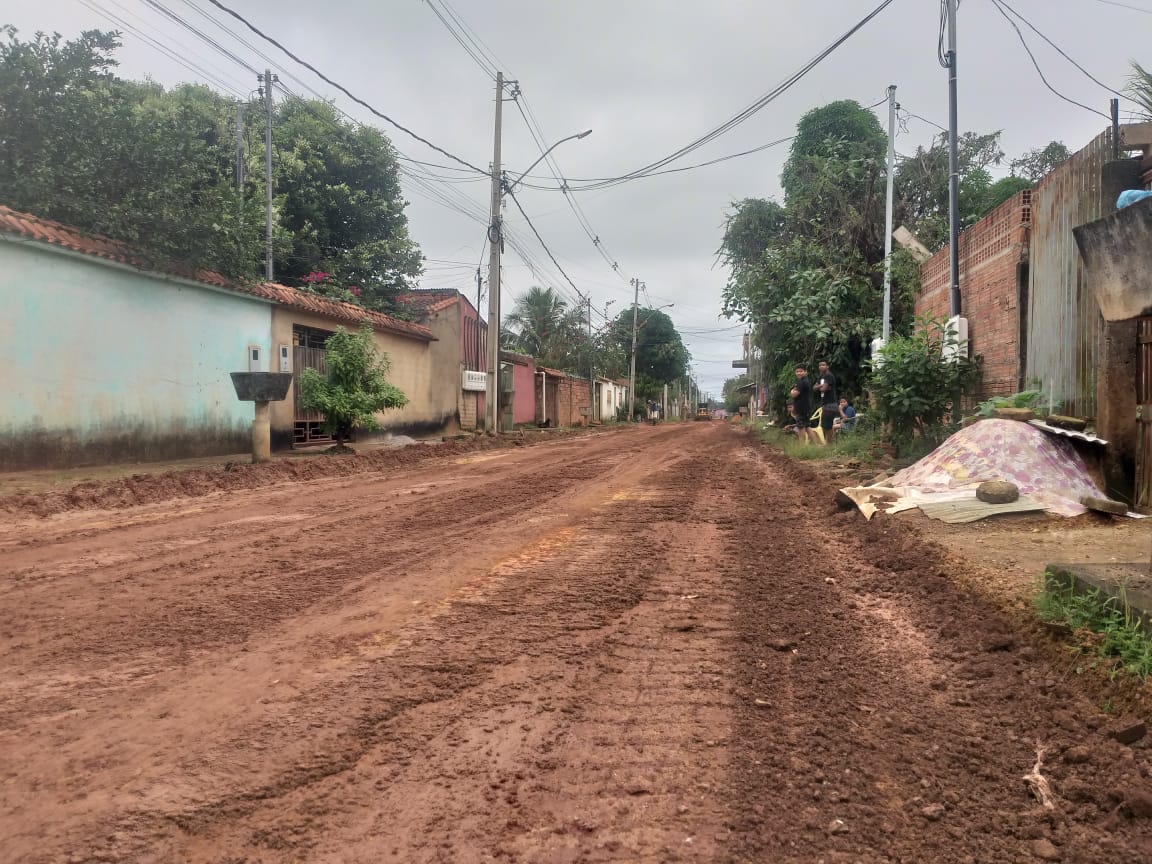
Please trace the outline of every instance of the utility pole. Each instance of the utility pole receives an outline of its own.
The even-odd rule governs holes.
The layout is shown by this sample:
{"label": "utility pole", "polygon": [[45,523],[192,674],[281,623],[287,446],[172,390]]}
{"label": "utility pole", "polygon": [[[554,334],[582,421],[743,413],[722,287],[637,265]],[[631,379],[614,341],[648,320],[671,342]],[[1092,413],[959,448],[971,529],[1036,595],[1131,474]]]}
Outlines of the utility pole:
{"label": "utility pole", "polygon": [[245,107],[244,103],[240,102],[236,104],[236,140],[235,163],[235,183],[242,202],[243,192],[243,186],[245,179],[244,148],[244,113]]}
{"label": "utility pole", "polygon": [[892,264],[891,260],[893,239],[893,216],[895,149],[894,143],[897,105],[895,100],[896,86],[891,84],[888,88],[888,103],[889,111],[886,191],[884,281],[882,338],[886,345],[890,336],[891,300],[891,274]]}
{"label": "utility pole", "polygon": [[476,312],[477,313],[474,344],[474,355],[473,359],[475,363],[474,371],[479,371],[481,366],[481,353],[479,320],[482,298],[482,282],[481,267],[478,265],[476,273],[477,297]]}
{"label": "utility pole", "polygon": [[499,421],[498,398],[499,383],[500,283],[500,260],[502,244],[500,207],[502,198],[501,180],[502,176],[501,156],[502,110],[504,86],[503,73],[498,72],[496,82],[495,129],[491,182],[490,223],[488,231],[490,246],[489,273],[488,340],[488,359],[486,401],[486,430],[492,434],[497,434]]}
{"label": "utility pole", "polygon": [[957,0],[944,0],[947,19],[948,37],[947,66],[949,74],[949,200],[950,314],[954,317],[961,314],[961,302],[958,247],[960,226],[959,209],[959,187],[957,93]]}
{"label": "utility pole", "polygon": [[634,422],[636,401],[635,396],[636,364],[637,337],[638,327],[638,294],[641,283],[637,278],[633,278],[631,282],[634,288],[634,297],[632,331],[629,388],[630,409],[629,422]]}
{"label": "utility pole", "polygon": [[278,80],[267,68],[264,75],[257,78],[262,82],[261,93],[264,98],[265,116],[265,164],[266,210],[265,274],[267,281],[271,282],[274,278],[273,259],[273,194],[272,149],[273,97],[273,83]]}
{"label": "utility pole", "polygon": [[589,425],[595,419],[598,407],[595,396],[595,392],[594,379],[595,375],[594,364],[594,354],[592,344],[592,302],[590,294],[586,299],[587,315],[588,348],[589,356],[589,391],[590,395],[589,410]]}
{"label": "utility pole", "polygon": [[235,179],[237,198],[237,213],[238,227],[237,234],[238,244],[243,249],[244,225],[244,192],[243,188],[245,180],[244,145],[244,112],[245,106],[243,102],[238,102],[236,106],[236,142],[235,165]]}

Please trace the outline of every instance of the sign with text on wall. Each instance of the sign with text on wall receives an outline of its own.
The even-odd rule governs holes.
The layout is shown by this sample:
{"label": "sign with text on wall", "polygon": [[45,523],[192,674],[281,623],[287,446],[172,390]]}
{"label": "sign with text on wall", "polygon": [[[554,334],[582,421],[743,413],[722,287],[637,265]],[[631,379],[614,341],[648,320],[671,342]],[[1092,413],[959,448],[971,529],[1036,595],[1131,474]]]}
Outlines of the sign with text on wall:
{"label": "sign with text on wall", "polygon": [[487,373],[480,371],[474,371],[464,370],[463,375],[462,387],[463,391],[481,392],[485,391],[487,387]]}

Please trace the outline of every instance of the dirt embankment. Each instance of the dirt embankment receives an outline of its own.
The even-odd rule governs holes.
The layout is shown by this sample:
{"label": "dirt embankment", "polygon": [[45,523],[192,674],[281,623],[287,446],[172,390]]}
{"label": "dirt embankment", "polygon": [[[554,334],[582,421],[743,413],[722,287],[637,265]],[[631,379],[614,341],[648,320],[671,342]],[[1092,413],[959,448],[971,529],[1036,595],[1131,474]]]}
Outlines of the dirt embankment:
{"label": "dirt embankment", "polygon": [[43,493],[21,493],[0,497],[0,512],[41,516],[86,509],[119,509],[229,491],[254,489],[277,484],[367,473],[408,469],[436,460],[487,450],[525,446],[581,435],[618,431],[615,426],[590,432],[579,430],[557,430],[546,433],[530,433],[530,437],[505,436],[499,437],[481,436],[435,444],[419,444],[393,449],[379,449],[355,455],[334,455],[320,454],[294,458],[282,458],[265,464],[229,463],[222,469],[183,469],[159,473],[141,473],[122,479],[81,482],[66,490]]}

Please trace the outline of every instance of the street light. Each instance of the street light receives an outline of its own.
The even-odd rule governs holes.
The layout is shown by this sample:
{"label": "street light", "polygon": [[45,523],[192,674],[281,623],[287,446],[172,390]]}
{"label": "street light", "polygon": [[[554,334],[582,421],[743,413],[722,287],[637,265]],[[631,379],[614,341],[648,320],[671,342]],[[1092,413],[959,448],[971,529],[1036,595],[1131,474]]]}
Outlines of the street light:
{"label": "street light", "polygon": [[505,191],[510,192],[541,162],[559,145],[571,140],[582,139],[590,135],[593,131],[589,129],[582,132],[574,134],[559,140],[546,150],[527,170],[522,173],[513,181],[505,184]]}

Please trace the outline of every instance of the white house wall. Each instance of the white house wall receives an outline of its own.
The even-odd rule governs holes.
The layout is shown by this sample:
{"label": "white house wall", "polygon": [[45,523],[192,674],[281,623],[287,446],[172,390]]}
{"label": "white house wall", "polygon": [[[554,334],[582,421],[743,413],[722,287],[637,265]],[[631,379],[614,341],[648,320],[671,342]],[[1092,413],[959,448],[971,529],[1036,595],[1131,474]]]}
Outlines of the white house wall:
{"label": "white house wall", "polygon": [[270,368],[271,309],[268,303],[136,271],[33,243],[0,237],[0,296],[4,311],[0,319],[0,470],[27,467],[53,467],[117,461],[144,461],[245,451],[249,446],[253,405],[237,401],[228,373],[248,370],[248,345],[260,346],[265,371]]}

